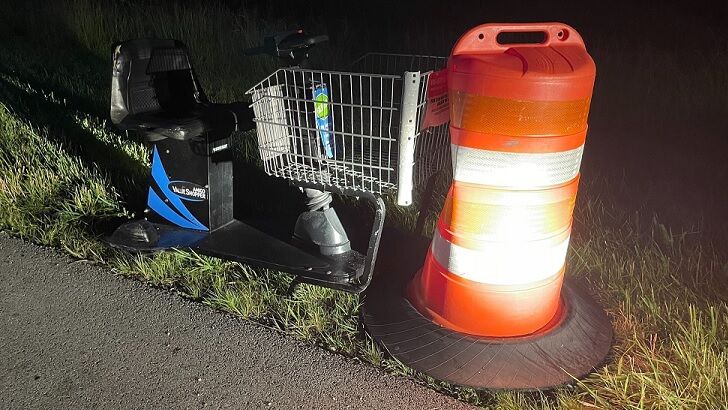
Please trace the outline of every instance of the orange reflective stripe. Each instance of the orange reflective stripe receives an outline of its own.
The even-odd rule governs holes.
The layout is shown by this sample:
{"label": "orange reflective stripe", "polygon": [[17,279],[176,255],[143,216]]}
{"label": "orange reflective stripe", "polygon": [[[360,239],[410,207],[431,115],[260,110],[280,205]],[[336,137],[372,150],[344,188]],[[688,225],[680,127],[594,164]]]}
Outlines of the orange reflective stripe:
{"label": "orange reflective stripe", "polygon": [[549,153],[566,151],[578,148],[585,143],[587,132],[586,130],[574,134],[559,136],[512,136],[506,135],[490,134],[462,129],[454,127],[450,127],[451,142],[456,145],[485,150],[518,153]]}
{"label": "orange reflective stripe", "polygon": [[[530,243],[539,242],[539,246],[546,247],[555,247],[569,239],[572,222],[572,218],[569,218],[565,228],[556,231],[546,232],[537,232],[528,237],[528,230],[522,231],[520,227],[509,227],[502,225],[498,227],[502,230],[476,234],[468,232],[466,233],[454,230],[444,224],[441,217],[437,225],[437,230],[442,237],[448,241],[456,245],[461,247],[475,250],[487,248],[495,243],[520,243],[524,245],[524,250]],[[527,252],[523,252],[523,256],[527,258]]]}
{"label": "orange reflective stripe", "polygon": [[440,222],[444,228],[451,232],[456,232],[463,236],[471,235],[486,236],[493,240],[519,237],[525,240],[533,240],[551,235],[555,232],[561,231],[570,225],[574,206],[575,198],[568,200],[547,205],[533,206],[507,206],[483,204],[457,201],[455,207],[450,197],[446,202]]}
{"label": "orange reflective stripe", "polygon": [[459,237],[475,236],[495,239],[521,238],[525,240],[533,240],[550,236],[562,231],[570,225],[578,187],[578,177],[566,184],[547,189],[520,191],[498,189],[454,181],[448,194],[438,223],[445,231],[457,233]]}
{"label": "orange reflective stripe", "polygon": [[578,191],[579,175],[564,184],[539,189],[519,190],[509,190],[472,183],[457,181],[452,182],[448,195],[454,197],[458,200],[469,202],[487,204],[514,205],[537,205],[558,202],[575,197]]}
{"label": "orange reflective stripe", "polygon": [[457,128],[484,133],[517,136],[554,136],[575,134],[586,130],[591,98],[568,101],[527,101],[506,99],[482,95],[471,94],[460,91],[454,91],[450,94],[451,116],[451,125]]}

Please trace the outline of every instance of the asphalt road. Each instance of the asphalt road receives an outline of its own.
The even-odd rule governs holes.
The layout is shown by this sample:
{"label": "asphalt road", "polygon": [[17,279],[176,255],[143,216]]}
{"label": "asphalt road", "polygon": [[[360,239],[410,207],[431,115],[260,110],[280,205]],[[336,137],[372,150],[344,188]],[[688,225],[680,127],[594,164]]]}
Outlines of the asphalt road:
{"label": "asphalt road", "polygon": [[288,408],[334,409],[353,408],[398,409],[456,409],[468,406],[400,377],[388,375],[379,370],[306,344],[276,332],[185,300],[169,292],[149,287],[139,282],[119,277],[104,269],[84,262],[74,262],[56,251],[0,235],[0,408],[24,409],[43,408],[251,408],[277,409]]}

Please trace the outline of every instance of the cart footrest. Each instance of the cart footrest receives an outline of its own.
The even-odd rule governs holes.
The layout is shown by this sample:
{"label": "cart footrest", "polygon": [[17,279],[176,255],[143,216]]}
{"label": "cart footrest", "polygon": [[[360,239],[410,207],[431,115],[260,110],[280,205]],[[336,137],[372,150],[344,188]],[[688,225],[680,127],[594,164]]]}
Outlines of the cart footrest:
{"label": "cart footrest", "polygon": [[296,245],[295,241],[290,242],[243,222],[235,220],[211,232],[197,231],[154,223],[144,220],[130,221],[119,227],[106,241],[113,247],[133,252],[154,252],[172,249],[190,249],[200,253],[246,264],[291,273],[299,276],[299,281],[351,292],[362,292],[370,282],[382,230],[384,214],[384,205],[380,198],[375,201],[377,210],[366,254],[353,250],[336,255],[325,256]]}
{"label": "cart footrest", "polygon": [[350,283],[355,281],[364,274],[365,255],[353,250],[334,256],[328,256],[318,255],[268,234],[240,221],[234,221],[211,233],[195,244],[194,248],[206,254],[251,265],[287,272],[301,276],[303,281],[338,288],[345,287]]}

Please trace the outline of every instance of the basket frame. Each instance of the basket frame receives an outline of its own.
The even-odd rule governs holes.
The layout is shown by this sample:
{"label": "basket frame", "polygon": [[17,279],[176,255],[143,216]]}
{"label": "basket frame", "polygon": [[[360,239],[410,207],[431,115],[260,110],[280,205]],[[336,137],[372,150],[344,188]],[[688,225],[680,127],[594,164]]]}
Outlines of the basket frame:
{"label": "basket frame", "polygon": [[[352,63],[352,71],[311,70],[296,67],[278,69],[246,92],[251,96],[258,137],[259,149],[265,172],[269,175],[285,178],[300,186],[314,186],[324,190],[357,196],[363,192],[377,195],[396,194],[397,205],[408,206],[413,203],[413,192],[439,171],[450,166],[448,122],[422,128],[428,104],[428,81],[435,68],[442,68],[448,59],[442,57],[379,53],[368,53]],[[323,106],[314,96],[321,87],[327,88],[323,111],[329,115],[328,125],[314,121],[312,115]],[[424,66],[428,71],[406,70]],[[326,135],[330,145],[326,146]]]}

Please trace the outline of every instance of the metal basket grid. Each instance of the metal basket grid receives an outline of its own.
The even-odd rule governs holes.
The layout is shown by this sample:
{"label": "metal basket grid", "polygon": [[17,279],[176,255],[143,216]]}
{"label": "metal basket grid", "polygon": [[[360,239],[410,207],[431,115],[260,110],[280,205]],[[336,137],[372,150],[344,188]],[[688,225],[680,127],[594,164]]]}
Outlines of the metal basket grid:
{"label": "metal basket grid", "polygon": [[353,72],[311,70],[298,68],[279,69],[249,90],[255,115],[260,154],[266,174],[302,183],[317,185],[355,195],[359,192],[378,194],[396,194],[399,205],[411,205],[413,189],[420,186],[434,173],[450,165],[448,123],[422,128],[427,102],[428,83],[432,70],[444,67],[447,59],[439,57],[386,54],[367,54],[352,65]]}

